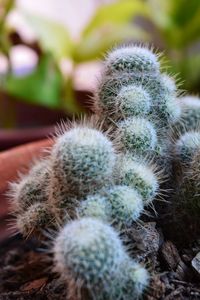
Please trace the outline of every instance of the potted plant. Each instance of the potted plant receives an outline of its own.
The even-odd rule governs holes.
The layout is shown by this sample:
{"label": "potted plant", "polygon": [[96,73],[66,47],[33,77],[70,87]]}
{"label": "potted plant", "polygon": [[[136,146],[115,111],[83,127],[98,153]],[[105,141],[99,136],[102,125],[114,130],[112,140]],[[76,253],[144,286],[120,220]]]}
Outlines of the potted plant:
{"label": "potted plant", "polygon": [[[0,289],[2,297],[9,299],[18,298],[43,299],[124,299],[129,300],[141,297],[148,299],[174,299],[175,295],[183,299],[199,296],[199,202],[200,133],[195,128],[200,112],[197,99],[191,98],[177,99],[178,93],[174,79],[163,72],[157,55],[147,48],[139,46],[126,46],[112,51],[107,56],[101,78],[95,94],[95,102],[96,116],[90,119],[63,126],[51,145],[46,157],[36,162],[29,171],[11,186],[10,194],[12,209],[17,237],[2,247],[0,258],[2,268]],[[173,132],[171,128],[179,128],[178,132]],[[174,139],[172,143],[169,134],[173,135]],[[23,241],[19,234],[28,240]]]}

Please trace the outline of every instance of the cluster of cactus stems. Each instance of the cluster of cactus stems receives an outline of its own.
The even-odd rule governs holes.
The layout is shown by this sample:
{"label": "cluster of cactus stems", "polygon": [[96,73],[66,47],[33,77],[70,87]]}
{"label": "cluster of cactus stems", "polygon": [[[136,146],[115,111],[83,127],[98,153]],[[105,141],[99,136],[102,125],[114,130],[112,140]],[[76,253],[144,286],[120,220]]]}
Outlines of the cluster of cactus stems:
{"label": "cluster of cactus stems", "polygon": [[[55,139],[55,143],[46,159],[40,161],[31,169],[27,175],[21,177],[19,181],[11,185],[12,208],[16,217],[16,227],[23,236],[35,235],[41,238],[44,229],[62,227],[55,238],[53,248],[54,268],[68,284],[70,295],[80,296],[82,289],[86,289],[91,299],[124,300],[138,299],[147,287],[149,282],[149,275],[146,269],[131,257],[123,242],[121,233],[139,219],[161,192],[162,177],[166,175],[173,176],[170,172],[173,159],[180,167],[182,191],[186,197],[198,198],[199,181],[200,149],[200,133],[197,129],[197,125],[200,114],[200,100],[194,97],[186,97],[177,100],[178,94],[175,82],[171,77],[162,72],[157,55],[147,48],[139,46],[129,46],[112,50],[106,57],[103,71],[94,98],[97,122],[81,122],[68,127]],[[173,145],[170,138],[170,133],[173,127],[178,128],[179,134]],[[194,205],[199,207],[197,198]]]}
{"label": "cluster of cactus stems", "polygon": [[194,222],[199,219],[200,207],[200,184],[199,186],[200,178],[200,129],[199,125],[200,117],[200,98],[193,96],[185,96],[180,99],[181,112],[181,117],[180,121],[175,124],[176,138],[173,148],[174,158],[176,170],[175,179],[177,184],[176,193],[178,200],[178,202],[176,198],[176,208],[175,212],[180,211],[182,212],[183,216],[186,215],[190,217]]}

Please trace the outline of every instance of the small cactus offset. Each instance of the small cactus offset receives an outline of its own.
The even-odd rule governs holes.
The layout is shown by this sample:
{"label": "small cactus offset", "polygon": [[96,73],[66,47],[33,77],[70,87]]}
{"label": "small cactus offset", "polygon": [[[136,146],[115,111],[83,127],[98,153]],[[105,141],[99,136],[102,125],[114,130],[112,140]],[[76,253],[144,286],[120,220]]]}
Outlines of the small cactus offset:
{"label": "small cactus offset", "polygon": [[125,185],[115,185],[109,189],[105,191],[105,192],[107,199],[111,206],[111,216],[113,217],[110,219],[120,227],[126,225],[124,226],[129,226],[131,225],[133,221],[135,221],[139,218],[143,211],[143,203],[142,199],[138,193],[137,190],[131,188]]}
{"label": "small cactus offset", "polygon": [[112,115],[110,116],[117,119],[116,120],[120,119],[124,119],[133,116],[143,116],[147,115],[150,111],[151,107],[151,100],[150,96],[146,90],[141,86],[132,84],[127,86],[122,86],[114,102],[110,103],[111,109],[111,113],[112,111],[112,106],[114,106],[114,110]]}
{"label": "small cactus offset", "polygon": [[135,159],[130,157],[130,155],[124,155],[120,161],[119,159],[118,165],[116,169],[116,176],[118,184],[123,184],[136,189],[138,193],[142,196],[142,198],[144,205],[147,205],[153,201],[159,192],[159,184],[161,180],[159,175],[156,171],[156,169],[149,165],[145,162],[139,161]]}
{"label": "small cactus offset", "polygon": [[144,156],[156,150],[157,142],[157,134],[155,129],[152,123],[145,119],[137,117],[131,117],[119,123],[118,127],[117,134],[120,138],[120,141],[126,150],[134,154],[139,156],[142,155]]}
{"label": "small cactus offset", "polygon": [[120,299],[132,300],[133,299],[139,299],[147,287],[149,283],[149,274],[145,268],[143,266],[129,258],[128,258],[124,260],[121,270],[122,268],[122,275],[118,284],[119,289],[115,288],[120,296],[121,293],[121,297]]}
{"label": "small cactus offset", "polygon": [[11,199],[12,210],[19,211],[25,211],[31,205],[38,202],[46,202],[48,199],[48,195],[44,186],[48,186],[49,180],[49,160],[45,160],[43,161],[39,161],[30,171],[27,176],[23,176],[17,183],[12,183],[10,188],[9,195]]}
{"label": "small cactus offset", "polygon": [[[172,169],[172,161],[176,160],[186,168],[195,168],[195,158],[200,166],[198,154],[200,145],[200,134],[191,127],[189,132],[183,134],[173,145],[170,138],[171,128],[182,122],[189,114],[184,113],[181,104],[181,100],[177,100],[178,93],[175,82],[171,77],[161,72],[159,57],[147,48],[139,46],[129,46],[113,50],[106,57],[101,78],[94,97],[96,111],[97,125],[81,122],[65,130],[56,138],[47,158],[34,166],[32,170],[17,183],[12,184],[12,201],[18,230],[25,236],[35,235],[42,239],[42,234],[44,230],[53,228],[58,233],[53,243],[54,268],[68,284],[70,293],[69,297],[81,295],[82,300],[82,290],[87,290],[91,299],[104,300],[129,300],[141,298],[144,291],[149,285],[149,276],[147,270],[139,264],[125,249],[126,242],[124,238],[133,224],[141,224],[149,214],[142,214],[153,207],[153,201],[161,196],[162,186],[162,174],[167,175],[174,180]],[[192,180],[199,180],[197,170]],[[184,172],[181,181],[185,180]]]}
{"label": "small cactus offset", "polygon": [[96,218],[106,222],[110,222],[111,220],[111,206],[107,198],[99,193],[100,194],[89,195],[85,200],[81,201],[79,206],[77,209],[77,213],[79,217],[85,217]]}
{"label": "small cactus offset", "polygon": [[53,211],[51,211],[47,204],[38,202],[31,205],[30,206],[27,210],[22,213],[18,215],[16,223],[17,227],[19,231],[23,236],[27,237],[33,234],[37,234],[40,235],[42,230],[45,228],[50,227],[51,223],[53,223],[54,219],[54,216]]}
{"label": "small cactus offset", "polygon": [[97,130],[84,126],[78,126],[66,132],[57,139],[57,141],[53,147],[50,158],[52,171],[50,181],[50,201],[57,206],[63,208],[67,207],[73,198],[82,198],[109,184],[111,179],[116,157],[115,150],[112,143],[104,134]]}
{"label": "small cactus offset", "polygon": [[198,130],[200,123],[200,98],[196,96],[185,96],[181,98],[180,97],[179,102],[181,110],[181,117],[179,121],[176,125],[175,123],[177,129],[180,133],[180,134],[185,132],[188,131],[194,130]]}
{"label": "small cactus offset", "polygon": [[200,132],[194,131],[189,131],[180,136],[180,137],[176,142],[174,147],[174,151],[175,155],[177,158],[182,164],[187,163],[185,164],[190,163],[190,162],[195,154],[196,153],[200,150]]}

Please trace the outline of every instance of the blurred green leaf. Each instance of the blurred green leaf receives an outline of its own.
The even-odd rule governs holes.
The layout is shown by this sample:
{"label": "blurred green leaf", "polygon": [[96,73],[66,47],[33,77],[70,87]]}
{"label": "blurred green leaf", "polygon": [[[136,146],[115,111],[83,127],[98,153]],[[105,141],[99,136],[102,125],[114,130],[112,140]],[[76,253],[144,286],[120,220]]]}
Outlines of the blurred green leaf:
{"label": "blurred green leaf", "polygon": [[183,35],[182,41],[182,45],[184,46],[188,45],[192,42],[194,42],[199,39],[200,39],[200,8],[198,11],[188,23],[185,27],[181,28],[180,31],[182,28],[182,37]]}
{"label": "blurred green leaf", "polygon": [[179,76],[184,79],[184,86],[185,88],[193,91],[194,92],[198,92],[199,90],[200,67],[200,54],[196,53],[198,54],[189,55],[184,57],[178,64],[174,64],[174,72],[177,72],[181,75]]}
{"label": "blurred green leaf", "polygon": [[97,30],[97,28],[111,24],[120,24],[127,23],[137,15],[147,16],[148,11],[147,7],[143,1],[139,0],[118,0],[118,1],[110,4],[106,4],[99,7],[95,14],[83,32],[83,37],[87,36],[87,35],[91,34],[92,31]]}
{"label": "blurred green leaf", "polygon": [[105,54],[110,48],[115,46],[119,43],[123,41],[124,42],[134,39],[135,40],[143,41],[148,39],[148,35],[141,29],[135,25],[134,28],[131,24],[119,25],[109,24],[97,29],[90,34],[81,41],[76,48],[73,58],[76,63],[92,60],[99,59],[101,55]]}
{"label": "blurred green leaf", "polygon": [[36,69],[29,75],[21,77],[14,75],[10,75],[7,80],[5,87],[8,93],[19,98],[21,100],[35,104],[39,104],[51,108],[56,108],[60,107],[60,103],[62,84],[62,76],[51,54],[47,54],[41,58],[39,63]]}
{"label": "blurred green leaf", "polygon": [[177,26],[182,27],[190,23],[191,20],[198,14],[199,14],[200,8],[200,1],[198,0],[189,0],[191,1],[185,0],[177,0],[175,1],[173,0],[168,1],[171,3],[171,9],[170,13],[171,17],[173,20],[177,25]]}
{"label": "blurred green leaf", "polygon": [[148,16],[150,19],[155,24],[157,28],[161,29],[165,29],[171,26],[170,12],[171,8],[171,1],[175,1],[173,0],[147,0],[146,3],[148,10],[149,10],[148,15]]}
{"label": "blurred green leaf", "polygon": [[50,51],[55,57],[58,60],[64,57],[70,57],[72,48],[72,41],[68,32],[66,28],[62,25],[58,23],[56,23],[43,17],[38,16],[25,12],[22,13],[22,14],[30,25],[35,33],[42,47],[45,51]]}
{"label": "blurred green leaf", "polygon": [[193,0],[189,1],[185,0],[147,0],[147,4],[151,12],[150,16],[150,20],[155,24],[157,30],[160,34],[161,39],[165,42],[166,48],[179,49],[188,46],[192,42],[196,41],[200,36],[200,0]]}
{"label": "blurred green leaf", "polygon": [[76,115],[84,112],[84,108],[79,104],[76,98],[75,92],[74,89],[73,78],[69,77],[65,83],[64,82],[63,93],[63,103],[62,108],[69,113],[73,114],[77,114]]}

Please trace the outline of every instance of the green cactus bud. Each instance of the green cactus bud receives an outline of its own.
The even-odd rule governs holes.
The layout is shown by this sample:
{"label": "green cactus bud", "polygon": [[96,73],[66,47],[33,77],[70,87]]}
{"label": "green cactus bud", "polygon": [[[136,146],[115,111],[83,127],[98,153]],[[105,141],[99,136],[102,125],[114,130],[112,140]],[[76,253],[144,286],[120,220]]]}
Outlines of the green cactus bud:
{"label": "green cactus bud", "polygon": [[132,153],[135,154],[141,155],[145,155],[150,153],[156,149],[157,145],[157,134],[155,129],[152,123],[145,119],[144,118],[132,117],[120,122],[118,126],[118,128],[117,137],[119,134],[120,140],[121,142],[125,149],[126,149]]}
{"label": "green cactus bud", "polygon": [[174,152],[177,158],[181,163],[186,164],[190,163],[192,159],[196,152],[198,152],[200,149],[200,132],[190,131],[191,132],[187,132],[180,137],[176,142],[174,148]]}
{"label": "green cactus bud", "polygon": [[122,87],[119,91],[118,95],[116,97],[112,97],[108,98],[106,104],[105,102],[102,106],[103,111],[108,115],[115,121],[129,117],[136,116],[143,116],[149,113],[150,112],[151,102],[150,96],[148,94],[142,86],[138,86],[133,84],[134,85],[122,86]]}
{"label": "green cactus bud", "polygon": [[140,193],[144,202],[144,205],[147,205],[153,201],[157,195],[159,190],[159,179],[155,172],[153,167],[150,166],[146,163],[139,161],[135,158],[132,159],[130,156],[126,155],[122,157],[123,158],[119,161],[118,166],[116,172],[116,179],[119,184],[123,184],[131,187],[132,188],[136,189],[138,193]]}
{"label": "green cactus bud", "polygon": [[141,197],[137,191],[136,190],[124,185],[115,185],[105,191],[105,196],[108,202],[110,203],[111,207],[111,216],[110,220],[112,220],[117,226],[119,228],[126,226],[130,226],[132,222],[137,220],[139,218],[143,211],[143,202]]}
{"label": "green cactus bud", "polygon": [[145,75],[159,73],[159,63],[156,55],[152,53],[153,52],[148,49],[143,47],[133,46],[134,47],[127,46],[129,47],[118,48],[110,52],[107,57],[105,63],[105,73],[108,74],[121,73],[132,72],[130,73],[139,72],[147,74]]}
{"label": "green cactus bud", "polygon": [[104,224],[98,220],[87,218],[82,218],[82,219],[74,221],[64,226],[55,241],[53,250],[54,256],[55,268],[59,274],[70,282],[74,282],[73,290],[72,293],[80,289],[79,283],[81,283],[83,287],[87,288],[93,297],[91,299],[101,299],[101,295],[112,288],[113,280],[119,273],[121,264],[126,256],[126,254],[121,242],[116,232],[108,225]]}
{"label": "green cactus bud", "polygon": [[115,152],[112,143],[104,134],[97,130],[85,127],[80,127],[80,126],[69,130],[71,131],[66,132],[59,138],[54,146],[51,154],[52,172],[51,185],[52,189],[50,198],[57,202],[57,206],[66,206],[70,198],[83,198],[88,194],[90,194],[101,188],[109,183],[112,177],[112,174],[115,161]]}
{"label": "green cactus bud", "polygon": [[133,261],[134,260],[126,259],[123,268],[124,270],[122,279],[121,283],[122,289],[122,293],[121,291],[122,296],[120,299],[132,300],[133,299],[139,299],[142,295],[145,290],[148,286],[149,282],[149,275],[146,269],[139,264]]}
{"label": "green cactus bud", "polygon": [[111,212],[111,208],[110,204],[106,198],[106,197],[103,196],[99,194],[94,194],[96,195],[89,195],[86,199],[86,200],[80,202],[80,205],[77,210],[79,216],[82,217],[88,217],[97,218],[101,220],[106,222],[110,220]]}
{"label": "green cactus bud", "polygon": [[180,100],[179,100],[182,111],[181,118],[180,122],[177,125],[178,129],[183,133],[184,131],[195,130],[198,128],[200,120],[200,99],[199,97],[191,96],[187,96],[180,98]]}
{"label": "green cactus bud", "polygon": [[42,230],[50,225],[54,219],[52,212],[51,212],[46,203],[38,203],[31,204],[25,212],[18,215],[17,214],[16,226],[19,231],[23,236],[27,237],[33,234],[37,234],[41,233]]}
{"label": "green cactus bud", "polygon": [[136,116],[143,116],[149,113],[150,112],[151,102],[150,96],[148,94],[144,89],[142,86],[130,85],[122,87],[118,95],[117,95],[115,104],[113,103],[117,109],[116,114],[120,114],[118,118],[124,117],[122,118]]}
{"label": "green cactus bud", "polygon": [[49,182],[49,162],[48,160],[45,160],[38,162],[30,171],[28,175],[22,177],[20,181],[15,183],[12,183],[10,189],[9,196],[10,196],[12,200],[11,204],[14,211],[18,210],[22,211],[26,211],[27,208],[31,205],[38,202],[46,202],[48,198],[48,193],[46,190],[46,188]]}

